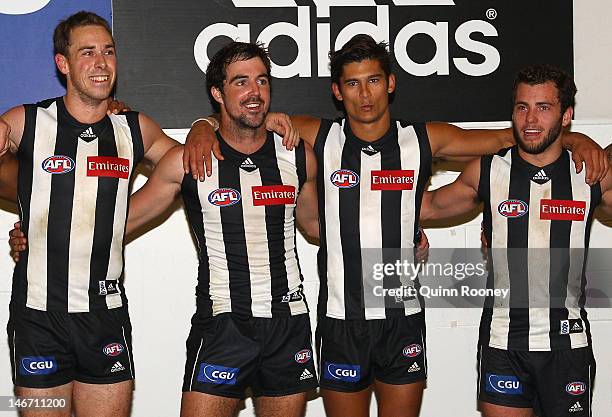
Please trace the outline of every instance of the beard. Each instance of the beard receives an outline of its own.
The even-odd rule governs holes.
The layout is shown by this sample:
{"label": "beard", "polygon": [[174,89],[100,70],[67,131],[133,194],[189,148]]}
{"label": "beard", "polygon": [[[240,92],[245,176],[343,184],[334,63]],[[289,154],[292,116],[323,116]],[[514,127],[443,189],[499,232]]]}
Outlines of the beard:
{"label": "beard", "polygon": [[[266,108],[265,110],[257,114],[240,113],[236,114],[231,114],[229,111],[228,114],[232,120],[239,128],[244,129],[251,129],[255,130],[259,128],[264,124],[268,111]],[[264,102],[258,98],[251,98],[239,103],[242,105],[246,105],[252,103],[258,103],[263,106]]]}
{"label": "beard", "polygon": [[514,122],[512,124],[513,133],[518,145],[520,149],[527,153],[532,154],[539,154],[545,151],[550,145],[554,143],[559,136],[562,130],[562,118],[560,117],[555,125],[550,129],[548,133],[541,142],[537,143],[531,143],[524,141],[521,135]]}

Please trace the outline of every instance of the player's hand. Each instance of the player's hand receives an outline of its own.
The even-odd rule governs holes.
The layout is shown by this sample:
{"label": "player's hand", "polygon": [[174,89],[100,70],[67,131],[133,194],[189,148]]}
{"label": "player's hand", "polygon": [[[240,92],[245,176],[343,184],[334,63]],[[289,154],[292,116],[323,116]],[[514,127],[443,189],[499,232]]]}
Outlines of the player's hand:
{"label": "player's hand", "polygon": [[9,136],[11,131],[11,128],[9,124],[5,122],[1,117],[0,120],[0,156],[4,155],[10,148],[10,140]]}
{"label": "player's hand", "polygon": [[27,244],[27,240],[24,233],[21,229],[21,222],[14,223],[14,228],[9,233],[9,243],[11,250],[10,254],[14,261],[18,262],[20,257],[20,253],[26,249]]}
{"label": "player's hand", "polygon": [[131,110],[131,108],[124,102],[116,100],[110,100],[108,105],[107,112],[108,115],[121,113],[122,112],[126,112]]}
{"label": "player's hand", "polygon": [[197,121],[191,128],[187,136],[183,153],[183,167],[186,175],[191,172],[194,179],[204,181],[205,177],[212,175],[212,153],[219,160],[223,160],[224,158],[221,152],[218,139],[212,126],[207,121]]}
{"label": "player's hand", "polygon": [[284,113],[276,113],[270,112],[267,116],[265,121],[267,130],[272,131],[283,136],[283,144],[287,150],[292,151],[298,144],[299,146],[300,139],[298,130],[292,125],[290,117]]}
{"label": "player's hand", "polygon": [[583,162],[586,166],[586,181],[590,186],[602,180],[605,176],[609,167],[609,163],[607,153],[595,142],[586,136],[586,139],[575,144],[572,150],[572,158],[575,164],[577,174],[581,172],[583,168]]}
{"label": "player's hand", "polygon": [[422,228],[419,228],[420,234],[420,239],[416,246],[415,257],[417,262],[426,262],[428,258],[429,250],[430,245],[427,236]]}

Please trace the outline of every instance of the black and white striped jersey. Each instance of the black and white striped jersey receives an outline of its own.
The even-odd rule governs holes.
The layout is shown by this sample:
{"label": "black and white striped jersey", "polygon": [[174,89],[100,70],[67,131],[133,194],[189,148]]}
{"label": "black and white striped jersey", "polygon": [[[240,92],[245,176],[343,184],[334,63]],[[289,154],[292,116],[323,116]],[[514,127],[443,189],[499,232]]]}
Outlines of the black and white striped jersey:
{"label": "black and white striped jersey", "polygon": [[496,155],[481,158],[479,197],[484,203],[484,233],[490,245],[492,267],[486,285],[497,288],[509,288],[509,298],[488,298],[480,324],[480,343],[499,349],[541,351],[576,348],[590,345],[590,331],[584,304],[584,290],[586,283],[584,274],[585,250],[588,244],[594,208],[601,202],[601,189],[599,185],[591,187],[585,183],[585,170],[576,175],[570,153],[564,150],[558,161],[544,167],[533,166],[520,157],[516,146],[501,151]]}
{"label": "black and white striped jersey", "polygon": [[[423,192],[431,175],[431,150],[425,124],[414,124],[393,120],[389,131],[381,138],[373,142],[362,141],[354,135],[345,119],[334,120],[322,120],[314,147],[318,164],[318,195],[321,230],[321,244],[318,255],[318,264],[320,283],[318,315],[339,319],[383,319],[390,316],[415,314],[422,309],[417,299],[403,301],[401,308],[391,308],[383,301],[380,307],[365,305],[361,250],[365,248],[390,249],[414,247]],[[381,262],[386,260],[381,249]]]}
{"label": "black and white striped jersey", "polygon": [[23,230],[28,238],[28,247],[16,266],[13,279],[12,303],[40,310],[78,312],[120,307],[127,303],[122,283],[123,267],[123,242],[129,195],[128,186],[135,166],[143,157],[144,152],[137,112],[108,116],[93,124],[82,124],[70,116],[61,97],[26,106],[24,131],[18,151],[19,169],[18,197]]}
{"label": "black and white striped jersey", "polygon": [[282,144],[282,138],[269,132],[266,141],[260,149],[248,156],[232,148],[218,135],[224,159],[220,161],[213,157],[213,174],[203,182],[196,181],[189,175],[185,176],[182,185],[182,194],[189,222],[197,241],[199,260],[198,284],[196,290],[198,314],[212,316],[227,312],[250,317],[278,317],[309,313],[304,294],[296,249],[295,207],[299,192],[306,179],[306,159],[303,143],[292,151],[286,150]]}

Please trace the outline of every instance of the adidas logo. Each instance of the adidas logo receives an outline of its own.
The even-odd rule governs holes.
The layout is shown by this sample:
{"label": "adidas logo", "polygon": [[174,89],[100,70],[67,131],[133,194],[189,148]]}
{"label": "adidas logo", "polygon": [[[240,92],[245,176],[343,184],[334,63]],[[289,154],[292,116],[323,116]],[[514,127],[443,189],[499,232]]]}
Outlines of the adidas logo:
{"label": "adidas logo", "polygon": [[407,372],[411,373],[414,372],[420,371],[421,369],[417,363],[418,362],[414,362],[408,369]]}
{"label": "adidas logo", "polygon": [[117,372],[125,370],[124,366],[118,361],[112,366],[111,371],[111,373]]}
{"label": "adidas logo", "polygon": [[304,380],[309,379],[314,377],[312,373],[308,371],[309,370],[305,368],[300,377],[300,380]]}
{"label": "adidas logo", "polygon": [[247,157],[242,163],[240,166],[240,168],[245,170],[249,172],[251,172],[257,169],[257,167],[253,162],[250,157]]}
{"label": "adidas logo", "polygon": [[580,404],[578,400],[575,404],[570,407],[568,411],[571,412],[569,413],[583,411],[583,407]]}
{"label": "adidas logo", "polygon": [[581,326],[577,321],[573,326],[571,330],[574,331],[579,331],[581,332],[583,330]]}
{"label": "adidas logo", "polygon": [[372,156],[378,153],[379,152],[375,149],[374,149],[372,145],[368,145],[367,147],[364,147],[360,150],[370,156]]}
{"label": "adidas logo", "polygon": [[97,138],[97,137],[94,133],[92,127],[89,127],[79,135],[79,137],[84,139]]}
{"label": "adidas logo", "polygon": [[537,182],[541,182],[541,183],[549,181],[549,177],[548,177],[543,169],[540,169],[532,178],[533,181]]}

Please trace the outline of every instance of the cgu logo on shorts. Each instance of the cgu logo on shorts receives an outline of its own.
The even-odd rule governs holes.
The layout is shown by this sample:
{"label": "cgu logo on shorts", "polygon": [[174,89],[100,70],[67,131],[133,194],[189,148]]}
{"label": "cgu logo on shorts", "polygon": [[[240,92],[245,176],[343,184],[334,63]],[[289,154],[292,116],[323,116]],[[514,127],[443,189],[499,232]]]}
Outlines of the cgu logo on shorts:
{"label": "cgu logo on shorts", "polygon": [[523,394],[523,387],[521,383],[516,376],[500,375],[486,373],[486,391],[494,393],[513,395]]}
{"label": "cgu logo on shorts", "polygon": [[212,204],[216,206],[223,207],[231,206],[237,203],[241,200],[241,194],[237,190],[230,188],[220,188],[211,192],[208,197],[208,201]]}
{"label": "cgu logo on shorts", "polygon": [[66,174],[74,169],[75,165],[74,161],[69,157],[61,155],[55,155],[45,159],[42,163],[42,168],[47,172],[53,174]]}
{"label": "cgu logo on shorts", "polygon": [[566,392],[571,395],[576,396],[584,394],[586,391],[586,384],[583,382],[571,382],[566,385]]}
{"label": "cgu logo on shorts", "polygon": [[119,355],[124,351],[124,347],[121,343],[113,342],[103,347],[103,353],[107,356],[109,356],[114,357]]}
{"label": "cgu logo on shorts", "polygon": [[545,220],[555,220],[578,221],[583,221],[586,213],[586,201],[560,200],[542,199],[540,202],[540,219]]}
{"label": "cgu logo on shorts", "polygon": [[[492,45],[483,40],[498,37],[498,32],[491,22],[480,19],[471,19],[461,22],[415,20],[408,22],[398,30],[391,31],[390,16],[399,13],[401,7],[423,5],[454,6],[454,0],[394,0],[392,6],[378,4],[373,0],[315,0],[314,17],[310,6],[300,6],[293,0],[231,0],[235,7],[264,8],[274,7],[276,13],[279,8],[297,9],[297,24],[281,21],[274,22],[262,28],[257,36],[251,29],[251,23],[244,22],[245,13],[239,10],[234,11],[229,19],[240,21],[237,25],[226,22],[218,22],[205,27],[197,37],[194,46],[194,59],[204,73],[209,62],[208,51],[210,42],[217,37],[223,36],[248,42],[256,35],[258,40],[269,46],[277,37],[285,36],[292,39],[297,46],[297,55],[291,63],[282,66],[272,61],[272,73],[276,78],[311,77],[313,67],[317,67],[317,76],[329,77],[328,54],[330,47],[336,51],[353,36],[360,33],[369,33],[378,41],[387,40],[399,66],[406,72],[415,76],[450,75],[451,61],[460,73],[475,77],[491,74],[497,70],[501,61],[500,52]],[[340,28],[330,21],[330,7],[362,7],[376,8],[376,22],[356,21]],[[430,38],[434,45],[429,62],[419,62],[410,56],[408,44],[415,37],[424,35]],[[465,50],[480,57],[473,60],[463,57]],[[451,57],[450,51],[459,50],[459,57]],[[316,21],[316,36],[311,36],[311,27],[315,27]],[[454,33],[449,33],[449,27],[456,28]],[[313,66],[313,53],[316,57],[316,66]],[[311,47],[311,39],[317,44]],[[475,40],[474,33],[480,34]],[[229,0],[224,0],[228,7]],[[333,40],[332,33],[336,36]]]}
{"label": "cgu logo on shorts", "polygon": [[295,354],[295,361],[298,363],[302,364],[308,362],[312,358],[312,354],[311,350],[307,349],[302,349],[304,350],[301,350]]}
{"label": "cgu logo on shorts", "polygon": [[422,346],[418,344],[412,344],[403,348],[402,354],[406,357],[408,357],[412,358],[418,356],[422,351]]}
{"label": "cgu logo on shorts", "polygon": [[237,381],[237,378],[240,368],[231,368],[212,364],[202,363],[198,374],[197,381],[204,383],[235,385]]}
{"label": "cgu logo on shorts", "polygon": [[98,156],[87,156],[87,177],[108,177],[124,179],[128,179],[130,170],[130,163],[128,159],[116,157]]}
{"label": "cgu logo on shorts", "polygon": [[325,362],[324,378],[330,380],[338,380],[348,382],[358,382],[360,379],[360,365],[341,364],[337,364],[333,363]]}
{"label": "cgu logo on shorts", "polygon": [[337,170],[331,174],[330,179],[333,185],[339,188],[351,188],[359,184],[359,176],[354,172],[350,170],[346,169]]}
{"label": "cgu logo on shorts", "polygon": [[521,217],[528,212],[528,205],[521,200],[513,199],[509,199],[502,202],[498,205],[498,212],[503,216],[509,218],[516,218]]}
{"label": "cgu logo on shorts", "polygon": [[57,371],[57,363],[54,356],[47,357],[37,356],[31,356],[27,357],[22,357],[21,360],[20,375],[44,375],[51,374]]}
{"label": "cgu logo on shorts", "polygon": [[371,190],[412,190],[414,183],[414,170],[376,170],[371,172]]}
{"label": "cgu logo on shorts", "polygon": [[260,186],[253,186],[252,191],[253,205],[256,206],[281,205],[289,205],[295,203],[296,196],[296,191],[294,186],[280,184],[282,185]]}

